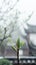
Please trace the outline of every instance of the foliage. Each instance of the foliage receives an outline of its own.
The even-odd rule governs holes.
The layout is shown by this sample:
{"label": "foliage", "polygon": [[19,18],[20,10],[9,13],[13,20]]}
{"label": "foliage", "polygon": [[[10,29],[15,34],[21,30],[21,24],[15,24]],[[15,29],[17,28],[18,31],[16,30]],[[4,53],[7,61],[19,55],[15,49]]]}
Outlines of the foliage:
{"label": "foliage", "polygon": [[24,42],[19,40],[21,39],[19,38],[18,37],[16,44],[16,46],[20,49],[24,44]]}
{"label": "foliage", "polygon": [[12,43],[12,38],[10,37],[7,38],[7,43]]}
{"label": "foliage", "polygon": [[17,51],[16,47],[12,46],[12,49],[15,51]]}
{"label": "foliage", "polygon": [[20,44],[20,48],[25,44],[24,41],[21,41]]}
{"label": "foliage", "polygon": [[6,59],[0,59],[0,65],[13,65],[10,63],[11,62]]}
{"label": "foliage", "polygon": [[17,47],[20,48],[20,39],[18,37],[16,44]]}
{"label": "foliage", "polygon": [[20,41],[20,38],[18,38],[16,42],[16,47],[14,46],[12,46],[13,50],[16,51],[17,51],[17,47],[19,49],[25,44],[24,41]]}

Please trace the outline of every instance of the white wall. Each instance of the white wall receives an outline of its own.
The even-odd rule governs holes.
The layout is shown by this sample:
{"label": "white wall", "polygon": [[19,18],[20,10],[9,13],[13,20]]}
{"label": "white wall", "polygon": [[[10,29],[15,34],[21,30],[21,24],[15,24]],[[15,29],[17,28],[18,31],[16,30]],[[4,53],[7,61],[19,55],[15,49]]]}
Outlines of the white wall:
{"label": "white wall", "polygon": [[35,34],[30,34],[30,40],[34,43],[32,44],[36,45],[36,34],[34,33]]}

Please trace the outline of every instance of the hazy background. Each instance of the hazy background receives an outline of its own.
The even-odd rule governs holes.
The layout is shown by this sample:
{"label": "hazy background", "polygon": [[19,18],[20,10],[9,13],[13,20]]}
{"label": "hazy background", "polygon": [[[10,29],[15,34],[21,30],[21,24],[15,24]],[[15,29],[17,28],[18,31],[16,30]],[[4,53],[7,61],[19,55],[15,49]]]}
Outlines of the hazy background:
{"label": "hazy background", "polygon": [[[17,0],[0,0],[0,25],[2,25],[2,26],[6,27],[11,21],[14,22],[14,21],[12,17],[14,17],[15,16],[15,13],[17,9],[18,11],[20,11],[21,14],[20,15],[18,14],[19,15],[19,20],[17,21],[17,25],[16,26],[19,29],[15,31],[15,33],[13,32],[13,34],[12,35],[14,35],[14,36],[12,36],[12,39],[14,37],[15,38],[16,37],[17,38],[18,37],[17,35],[19,35],[21,37],[21,34],[24,36],[25,34],[24,35],[25,31],[24,31],[24,27],[26,27],[27,28],[27,26],[26,23],[24,23],[25,20],[28,19],[28,16],[33,12],[33,14],[30,20],[28,21],[29,24],[31,24],[31,25],[36,25],[36,0],[19,0],[19,2],[16,5],[13,10],[12,9],[10,10],[10,8],[12,8],[13,6],[16,3]],[[20,34],[20,32],[22,33]],[[8,2],[10,2],[8,3]],[[23,30],[21,31],[21,30]],[[17,37],[16,36],[17,36]]]}

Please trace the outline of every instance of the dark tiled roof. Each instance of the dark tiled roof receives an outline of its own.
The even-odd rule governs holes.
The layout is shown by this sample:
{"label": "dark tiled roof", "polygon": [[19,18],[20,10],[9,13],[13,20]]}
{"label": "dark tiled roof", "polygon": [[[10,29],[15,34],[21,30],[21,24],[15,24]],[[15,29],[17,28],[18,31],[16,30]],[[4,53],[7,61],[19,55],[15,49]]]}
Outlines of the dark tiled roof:
{"label": "dark tiled roof", "polygon": [[34,29],[28,28],[30,29],[25,29],[25,32],[28,33],[36,33],[36,29]]}
{"label": "dark tiled roof", "polygon": [[27,23],[27,26],[30,27],[36,27],[36,25],[32,25]]}
{"label": "dark tiled roof", "polygon": [[33,25],[27,24],[28,28],[29,29],[25,29],[25,32],[28,33],[36,33],[36,25]]}

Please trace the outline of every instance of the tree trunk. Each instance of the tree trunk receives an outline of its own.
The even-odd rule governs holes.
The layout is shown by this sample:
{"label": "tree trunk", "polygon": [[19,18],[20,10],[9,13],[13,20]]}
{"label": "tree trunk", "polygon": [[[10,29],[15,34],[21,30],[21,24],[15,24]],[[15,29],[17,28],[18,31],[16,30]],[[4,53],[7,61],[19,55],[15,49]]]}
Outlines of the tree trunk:
{"label": "tree trunk", "polygon": [[19,65],[19,49],[17,49],[17,64]]}

